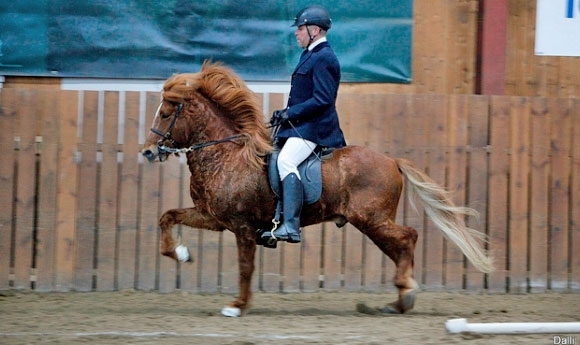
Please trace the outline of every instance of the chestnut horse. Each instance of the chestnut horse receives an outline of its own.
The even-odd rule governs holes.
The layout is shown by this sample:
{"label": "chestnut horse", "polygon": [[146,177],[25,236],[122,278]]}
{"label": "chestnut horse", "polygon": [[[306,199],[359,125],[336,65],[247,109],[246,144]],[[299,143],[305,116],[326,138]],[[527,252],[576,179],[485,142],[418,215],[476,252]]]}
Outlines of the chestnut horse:
{"label": "chestnut horse", "polygon": [[[158,221],[161,229],[160,248],[162,254],[180,262],[190,261],[189,249],[175,241],[171,229],[178,224],[217,231],[229,230],[235,234],[238,252],[239,272],[239,297],[221,310],[224,316],[239,316],[248,310],[252,296],[251,285],[257,241],[257,229],[271,229],[276,202],[267,178],[266,157],[272,149],[271,138],[261,107],[254,94],[234,72],[221,64],[205,62],[199,73],[180,74],[170,77],[163,85],[162,100],[141,153],[150,161],[164,161],[173,153],[185,153],[190,172],[190,194],[195,207],[166,211]],[[348,146],[334,151],[332,157],[322,163],[323,188],[320,200],[303,208],[301,216],[301,227],[331,220],[340,226],[350,223],[374,242],[381,251],[394,261],[396,268],[394,283],[399,292],[398,300],[385,306],[384,312],[403,313],[413,308],[419,286],[413,277],[414,251],[418,235],[414,228],[395,224],[395,216],[405,177],[411,195],[418,196],[426,213],[447,238],[457,246],[478,270],[491,273],[493,264],[480,245],[485,235],[465,226],[464,216],[477,214],[473,209],[453,205],[445,189],[415,167],[408,160],[391,158],[365,147]]]}

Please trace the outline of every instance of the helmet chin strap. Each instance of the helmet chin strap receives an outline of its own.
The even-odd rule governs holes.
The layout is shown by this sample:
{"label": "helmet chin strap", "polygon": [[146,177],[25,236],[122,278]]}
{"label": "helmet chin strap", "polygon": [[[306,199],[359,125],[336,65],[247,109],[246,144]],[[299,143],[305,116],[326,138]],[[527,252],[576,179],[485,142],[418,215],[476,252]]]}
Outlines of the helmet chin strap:
{"label": "helmet chin strap", "polygon": [[307,25],[306,24],[306,29],[310,39],[309,43],[306,48],[307,50],[309,45],[313,43],[316,36],[313,36],[310,31]]}

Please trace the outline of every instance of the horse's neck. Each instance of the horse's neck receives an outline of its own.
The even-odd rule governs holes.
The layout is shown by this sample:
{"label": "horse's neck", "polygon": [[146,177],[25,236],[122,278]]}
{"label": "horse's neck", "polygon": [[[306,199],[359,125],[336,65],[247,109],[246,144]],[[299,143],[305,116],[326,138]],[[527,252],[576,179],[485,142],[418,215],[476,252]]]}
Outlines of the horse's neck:
{"label": "horse's neck", "polygon": [[[190,180],[194,195],[192,195],[195,199],[209,201],[205,199],[210,195],[217,195],[221,194],[223,199],[228,199],[231,192],[231,188],[243,189],[249,192],[256,189],[264,190],[268,190],[267,172],[265,166],[259,169],[244,161],[238,150],[227,150],[222,149],[213,151],[211,150],[202,149],[187,154],[187,162],[190,173]],[[227,142],[226,147],[237,147],[238,145]],[[232,180],[237,181],[235,188],[230,184]]]}
{"label": "horse's neck", "polygon": [[192,103],[186,111],[183,121],[186,122],[182,125],[184,135],[187,141],[186,146],[194,146],[205,142],[214,141],[232,135],[233,131],[221,117],[218,113],[219,109],[209,101],[199,95]]}

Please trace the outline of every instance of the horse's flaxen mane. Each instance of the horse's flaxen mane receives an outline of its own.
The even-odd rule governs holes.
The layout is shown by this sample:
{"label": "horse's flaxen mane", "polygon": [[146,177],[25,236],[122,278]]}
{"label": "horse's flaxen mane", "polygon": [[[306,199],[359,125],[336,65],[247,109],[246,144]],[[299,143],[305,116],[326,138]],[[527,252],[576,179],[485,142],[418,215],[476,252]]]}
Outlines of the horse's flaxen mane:
{"label": "horse's flaxen mane", "polygon": [[163,88],[163,97],[169,101],[186,102],[191,101],[191,92],[198,92],[218,105],[224,115],[229,117],[235,124],[236,130],[239,134],[245,135],[248,139],[244,146],[243,153],[248,162],[257,166],[264,164],[263,156],[272,150],[271,137],[265,125],[263,113],[255,95],[246,85],[242,79],[230,69],[221,64],[205,61],[199,73],[186,73],[173,76],[166,81]]}

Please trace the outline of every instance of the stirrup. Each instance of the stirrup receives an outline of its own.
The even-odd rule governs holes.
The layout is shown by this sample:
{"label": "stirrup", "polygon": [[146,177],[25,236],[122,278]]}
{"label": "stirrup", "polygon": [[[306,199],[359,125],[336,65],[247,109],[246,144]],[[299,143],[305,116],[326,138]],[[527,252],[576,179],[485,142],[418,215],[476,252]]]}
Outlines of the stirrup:
{"label": "stirrup", "polygon": [[275,248],[277,245],[277,241],[278,241],[276,237],[275,236],[271,236],[266,242],[267,246],[270,247]]}
{"label": "stirrup", "polygon": [[272,218],[273,227],[270,231],[270,238],[266,241],[267,245],[270,246],[276,247],[278,241],[275,235],[274,236],[274,232],[278,227],[280,223],[279,219],[274,218],[273,220]]}

